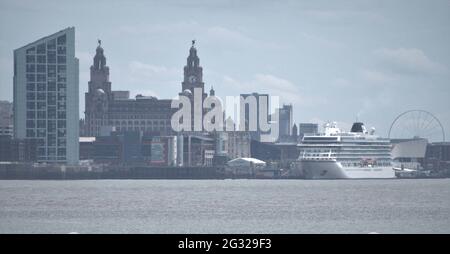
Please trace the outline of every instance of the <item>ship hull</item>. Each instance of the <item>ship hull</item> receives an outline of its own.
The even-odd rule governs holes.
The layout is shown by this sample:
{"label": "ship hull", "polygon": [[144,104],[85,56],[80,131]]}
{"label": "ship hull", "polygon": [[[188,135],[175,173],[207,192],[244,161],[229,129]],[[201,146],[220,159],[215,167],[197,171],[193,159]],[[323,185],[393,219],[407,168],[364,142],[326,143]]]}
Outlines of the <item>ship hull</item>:
{"label": "ship hull", "polygon": [[395,178],[395,172],[392,167],[388,166],[384,167],[343,167],[339,162],[333,161],[310,161],[306,160],[300,162],[300,167],[306,179],[368,179],[372,178],[374,179]]}

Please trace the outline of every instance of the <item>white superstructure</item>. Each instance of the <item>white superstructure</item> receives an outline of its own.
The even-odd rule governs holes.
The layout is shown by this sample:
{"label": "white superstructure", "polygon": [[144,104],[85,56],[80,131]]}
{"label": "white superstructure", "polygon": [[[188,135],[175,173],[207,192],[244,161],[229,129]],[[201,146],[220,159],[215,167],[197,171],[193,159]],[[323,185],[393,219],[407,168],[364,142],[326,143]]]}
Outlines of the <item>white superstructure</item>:
{"label": "white superstructure", "polygon": [[395,178],[395,173],[392,167],[391,158],[391,149],[390,140],[375,136],[373,128],[369,133],[362,123],[358,122],[353,124],[352,128],[350,132],[342,132],[336,125],[336,123],[326,123],[324,134],[305,135],[302,140],[302,143],[298,144],[300,154],[298,159],[300,168],[307,179],[337,179],[360,178]]}

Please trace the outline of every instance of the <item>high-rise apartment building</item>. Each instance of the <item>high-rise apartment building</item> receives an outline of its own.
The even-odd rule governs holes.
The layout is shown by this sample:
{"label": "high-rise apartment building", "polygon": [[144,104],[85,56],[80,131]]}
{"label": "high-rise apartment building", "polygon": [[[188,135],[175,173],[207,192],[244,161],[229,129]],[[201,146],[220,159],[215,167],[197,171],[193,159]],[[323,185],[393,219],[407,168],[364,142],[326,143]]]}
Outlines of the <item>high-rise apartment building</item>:
{"label": "high-rise apartment building", "polygon": [[42,162],[77,164],[79,159],[79,63],[75,55],[75,27],[70,27],[14,50],[14,137],[20,139],[35,139],[37,144],[37,161]]}

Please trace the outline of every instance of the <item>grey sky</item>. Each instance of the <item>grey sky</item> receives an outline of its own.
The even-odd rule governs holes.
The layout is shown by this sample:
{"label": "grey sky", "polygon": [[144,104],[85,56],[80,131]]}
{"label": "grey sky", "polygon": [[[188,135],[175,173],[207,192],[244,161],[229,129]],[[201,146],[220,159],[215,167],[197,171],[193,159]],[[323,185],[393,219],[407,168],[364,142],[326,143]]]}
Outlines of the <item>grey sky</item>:
{"label": "grey sky", "polygon": [[98,37],[102,40],[114,90],[131,90],[132,94],[155,95],[160,98],[173,98],[180,90],[184,66],[192,38],[196,39],[200,63],[204,69],[204,79],[207,89],[212,85],[219,96],[234,95],[250,92],[267,92],[294,104],[294,122],[335,120],[347,129],[356,118],[377,129],[381,135],[386,135],[391,121],[401,112],[410,109],[424,109],[430,111],[440,119],[446,130],[450,132],[450,68],[450,0],[418,1],[363,1],[169,1],[34,1],[0,0],[0,100],[12,100],[13,50],[30,42],[70,26],[76,27],[76,54],[80,61],[80,112],[84,111],[84,95]]}

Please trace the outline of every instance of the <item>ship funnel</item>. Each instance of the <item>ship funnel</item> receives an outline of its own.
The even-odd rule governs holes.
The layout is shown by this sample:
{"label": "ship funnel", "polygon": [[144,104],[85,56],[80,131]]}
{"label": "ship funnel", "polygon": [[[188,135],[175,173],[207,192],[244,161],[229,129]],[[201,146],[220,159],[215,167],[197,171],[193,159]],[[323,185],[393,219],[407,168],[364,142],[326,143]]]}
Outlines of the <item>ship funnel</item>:
{"label": "ship funnel", "polygon": [[354,132],[359,133],[357,132],[363,133],[365,132],[365,128],[363,123],[361,122],[356,122],[352,124],[351,132]]}

